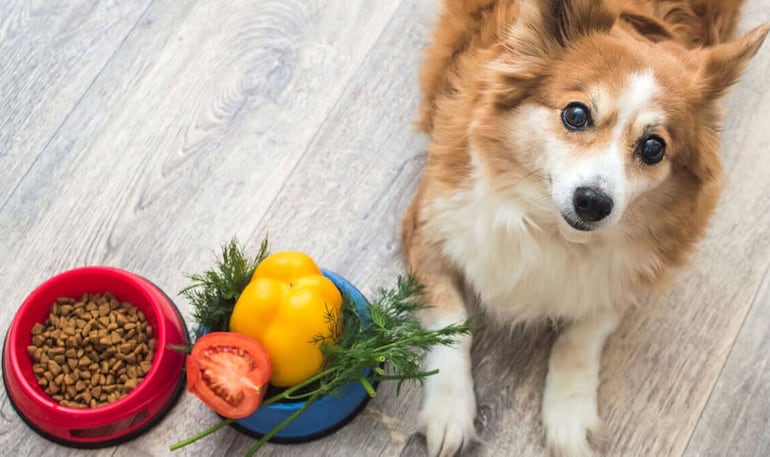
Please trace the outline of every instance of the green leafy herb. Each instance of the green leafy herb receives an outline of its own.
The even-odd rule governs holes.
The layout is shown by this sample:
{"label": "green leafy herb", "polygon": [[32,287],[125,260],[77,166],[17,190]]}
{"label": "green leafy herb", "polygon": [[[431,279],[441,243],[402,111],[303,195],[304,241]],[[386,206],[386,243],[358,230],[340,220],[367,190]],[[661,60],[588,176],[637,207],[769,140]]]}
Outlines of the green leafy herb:
{"label": "green leafy herb", "polygon": [[[343,386],[361,379],[361,370],[368,368],[373,369],[384,362],[392,374],[386,377],[382,373],[371,376],[368,381],[386,379],[398,381],[398,391],[405,380],[422,381],[429,373],[421,371],[422,358],[433,346],[453,344],[458,336],[470,332],[469,323],[455,324],[436,330],[424,329],[415,314],[426,307],[422,299],[423,288],[414,277],[399,277],[394,288],[380,289],[378,298],[368,305],[369,319],[361,321],[356,325],[350,325],[354,319],[346,318],[341,335],[337,343],[333,345],[319,337],[316,341],[320,343],[327,366],[324,382],[329,386]],[[344,308],[346,315],[356,310],[349,305]],[[330,389],[323,394],[333,393]],[[355,318],[361,319],[356,313]]]}
{"label": "green leafy herb", "polygon": [[[303,382],[280,391],[272,391],[259,407],[286,400],[305,400],[303,407],[260,439],[247,451],[246,456],[250,456],[314,402],[323,396],[336,395],[341,387],[360,382],[371,396],[375,396],[374,384],[381,381],[397,381],[397,395],[404,381],[420,382],[439,371],[422,371],[421,366],[424,353],[435,346],[453,344],[458,337],[470,332],[470,322],[455,324],[435,330],[426,330],[421,325],[415,314],[424,309],[423,288],[413,277],[399,277],[395,286],[380,289],[376,299],[366,304],[366,313],[360,313],[350,297],[344,296],[342,317],[327,314],[329,324],[337,338],[333,345],[326,337],[318,335],[314,341],[319,344],[324,355],[324,367],[317,373]],[[207,317],[214,315],[226,321],[233,307],[227,299],[222,299],[225,295],[236,297],[249,281],[242,282],[243,274],[249,279],[255,267],[267,254],[267,245],[265,240],[254,264],[245,262],[245,257],[233,241],[227,246],[218,270],[192,278],[205,288],[193,295],[198,301],[195,310],[202,310]],[[171,450],[178,449],[209,435],[234,421],[225,420],[204,431],[171,446]],[[210,328],[206,323],[199,321],[199,326]]]}
{"label": "green leafy herb", "polygon": [[221,259],[216,267],[199,274],[187,275],[192,282],[191,285],[182,290],[180,294],[189,300],[193,310],[193,318],[197,324],[194,333],[197,339],[202,333],[203,329],[210,331],[227,331],[233,308],[241,293],[249,282],[257,266],[268,254],[268,242],[266,236],[256,257],[249,259],[243,252],[242,246],[234,239],[222,247]]}

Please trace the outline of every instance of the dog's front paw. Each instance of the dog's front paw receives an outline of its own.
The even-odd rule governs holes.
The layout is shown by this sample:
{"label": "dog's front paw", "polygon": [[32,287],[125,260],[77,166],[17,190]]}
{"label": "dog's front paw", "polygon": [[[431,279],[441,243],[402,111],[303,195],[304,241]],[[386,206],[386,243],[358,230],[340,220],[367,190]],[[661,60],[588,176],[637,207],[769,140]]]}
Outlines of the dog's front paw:
{"label": "dog's front paw", "polygon": [[551,457],[595,457],[594,448],[602,447],[606,440],[606,431],[603,423],[595,411],[595,406],[590,400],[581,405],[577,405],[581,402],[568,402],[569,408],[551,407],[549,412],[544,411],[543,420],[545,431],[546,446]]}
{"label": "dog's front paw", "polygon": [[430,369],[439,368],[439,373],[426,379],[424,390],[424,397],[419,419],[422,432],[425,436],[429,457],[452,457],[477,440],[474,422],[476,415],[476,404],[468,356],[454,349],[448,348],[440,348],[435,350],[428,356]]}
{"label": "dog's front paw", "polygon": [[420,420],[422,431],[426,438],[428,453],[429,457],[452,457],[477,439],[474,423],[476,409],[475,400],[472,392],[458,392],[435,395],[426,401],[420,413]]}
{"label": "dog's front paw", "polygon": [[598,412],[597,396],[599,384],[599,373],[601,350],[606,337],[617,327],[618,315],[608,313],[597,317],[576,321],[561,334],[554,344],[549,361],[549,369],[546,378],[542,408],[542,416],[547,447],[552,457],[593,457],[595,449],[604,447],[606,433]]}

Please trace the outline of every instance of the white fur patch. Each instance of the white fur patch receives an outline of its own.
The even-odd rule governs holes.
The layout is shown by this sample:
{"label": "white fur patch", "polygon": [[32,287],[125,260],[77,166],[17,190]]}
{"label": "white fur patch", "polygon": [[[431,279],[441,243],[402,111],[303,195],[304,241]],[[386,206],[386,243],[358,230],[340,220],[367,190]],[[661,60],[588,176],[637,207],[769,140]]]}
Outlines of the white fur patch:
{"label": "white fur patch", "polygon": [[610,225],[616,222],[622,214],[626,198],[627,182],[623,153],[618,141],[613,141],[603,150],[580,159],[573,159],[560,175],[560,179],[555,184],[552,189],[552,194],[555,201],[559,202],[560,209],[564,213],[574,215],[573,201],[574,193],[577,188],[586,186],[599,188],[613,199],[615,210],[602,225]]}
{"label": "white fur patch", "polygon": [[640,114],[649,111],[653,98],[659,89],[652,71],[648,70],[642,73],[632,74],[628,79],[625,89],[617,101],[617,121],[613,134],[613,142],[619,141],[623,134]]}
{"label": "white fur patch", "polygon": [[594,439],[603,435],[603,425],[598,413],[597,398],[601,353],[605,340],[618,324],[618,316],[610,311],[597,317],[576,322],[569,327],[559,336],[551,352],[542,405],[542,418],[546,435],[546,443],[553,455],[576,457],[593,455],[588,438],[590,434]]}
{"label": "white fur patch", "polygon": [[547,317],[577,318],[611,308],[617,304],[628,304],[632,299],[630,283],[639,271],[651,271],[657,263],[647,252],[639,252],[619,238],[614,240],[609,234],[591,245],[575,244],[558,233],[561,218],[543,189],[529,183],[519,184],[514,191],[504,194],[493,189],[477,165],[473,188],[458,191],[451,196],[434,202],[429,222],[431,231],[442,234],[444,252],[460,269],[479,295],[484,306],[503,319],[514,321],[534,320]]}
{"label": "white fur patch", "polygon": [[[474,424],[476,413],[476,404],[472,378],[470,352],[471,336],[462,336],[456,345],[450,347],[438,346],[431,350],[424,359],[424,369],[428,371],[438,369],[438,373],[425,379],[423,403],[420,411],[419,422],[426,439],[429,456],[436,457],[452,457],[461,449],[477,439]],[[447,324],[458,321],[448,321],[443,324]],[[442,325],[436,322],[436,326]]]}

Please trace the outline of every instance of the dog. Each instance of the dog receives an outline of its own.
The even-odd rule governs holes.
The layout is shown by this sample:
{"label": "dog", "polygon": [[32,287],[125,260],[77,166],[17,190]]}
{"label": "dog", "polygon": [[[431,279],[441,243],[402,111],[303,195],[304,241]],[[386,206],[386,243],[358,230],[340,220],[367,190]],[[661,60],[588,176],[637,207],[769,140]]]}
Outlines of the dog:
{"label": "dog", "polygon": [[[417,124],[430,138],[426,162],[416,191],[402,219],[402,249],[407,269],[424,287],[428,307],[419,317],[428,329],[466,320],[469,315],[462,291],[471,290],[483,310],[499,322],[524,323],[553,320],[565,323],[551,350],[542,401],[545,446],[551,455],[565,457],[592,456],[603,428],[597,409],[600,359],[605,339],[615,330],[625,310],[647,290],[670,284],[671,273],[684,266],[706,231],[721,192],[723,171],[720,161],[720,99],[730,90],[763,43],[770,27],[765,23],[737,40],[733,37],[742,2],[735,0],[445,0],[420,73],[421,102]],[[477,439],[474,424],[476,411],[471,364],[471,336],[463,336],[454,345],[435,348],[424,356],[424,369],[440,371],[425,381],[419,419],[430,456],[452,456]]]}

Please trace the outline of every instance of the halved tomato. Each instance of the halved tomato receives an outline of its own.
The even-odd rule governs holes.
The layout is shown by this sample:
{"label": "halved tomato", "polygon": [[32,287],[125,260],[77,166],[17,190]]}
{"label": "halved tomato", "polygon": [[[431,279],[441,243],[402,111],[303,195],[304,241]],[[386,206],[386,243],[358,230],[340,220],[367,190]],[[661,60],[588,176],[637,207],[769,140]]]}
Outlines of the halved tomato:
{"label": "halved tomato", "polygon": [[227,418],[238,419],[248,416],[257,409],[267,391],[269,379],[272,375],[272,364],[267,351],[255,340],[247,336],[230,332],[213,332],[200,337],[196,342],[186,361],[187,375],[187,389],[198,397],[215,412]]}

